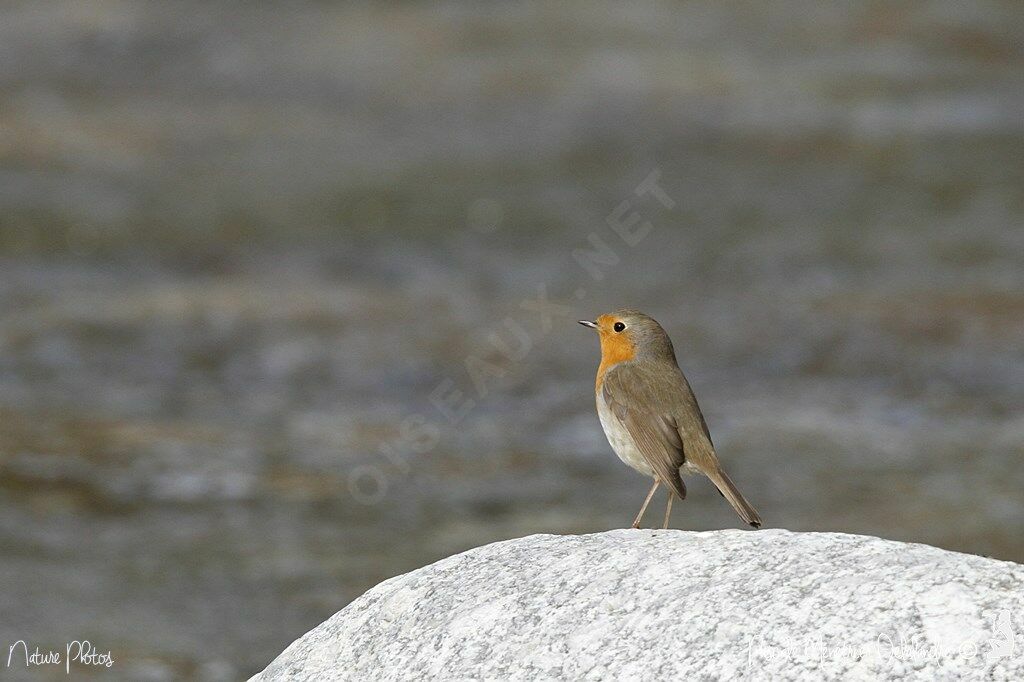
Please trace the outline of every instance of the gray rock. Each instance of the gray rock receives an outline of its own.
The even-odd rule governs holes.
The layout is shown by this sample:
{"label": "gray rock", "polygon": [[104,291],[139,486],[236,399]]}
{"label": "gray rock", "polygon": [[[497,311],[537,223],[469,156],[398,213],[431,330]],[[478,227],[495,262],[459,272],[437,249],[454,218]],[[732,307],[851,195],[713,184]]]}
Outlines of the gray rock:
{"label": "gray rock", "polygon": [[537,535],[481,547],[381,583],[290,646],[253,680],[552,680],[728,679],[738,677],[761,679],[1024,679],[1024,566],[917,545],[836,533],[793,533],[781,530],[704,532],[619,530],[586,536]]}

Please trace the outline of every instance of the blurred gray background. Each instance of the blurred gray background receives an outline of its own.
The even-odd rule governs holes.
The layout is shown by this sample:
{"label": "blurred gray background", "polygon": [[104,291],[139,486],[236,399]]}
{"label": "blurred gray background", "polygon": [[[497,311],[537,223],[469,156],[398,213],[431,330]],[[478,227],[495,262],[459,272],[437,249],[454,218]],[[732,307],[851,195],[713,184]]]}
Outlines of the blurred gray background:
{"label": "blurred gray background", "polygon": [[[592,406],[598,340],[574,322],[626,305],[650,312],[670,330],[727,468],[772,527],[873,534],[1024,562],[1024,9],[1019,2],[550,3],[88,2],[7,0],[0,16],[0,645],[23,639],[46,648],[86,637],[115,656],[103,679],[239,679],[263,667],[288,643],[381,580],[476,545],[531,533],[584,533],[629,525],[648,483],[617,460],[605,441]],[[706,481],[694,481],[673,520],[687,530],[738,527],[740,521]],[[634,214],[651,225],[645,239],[630,247],[607,225],[608,216]],[[634,191],[654,171],[674,207]],[[614,251],[594,266],[594,243]],[[541,289],[558,310],[536,309]]]}

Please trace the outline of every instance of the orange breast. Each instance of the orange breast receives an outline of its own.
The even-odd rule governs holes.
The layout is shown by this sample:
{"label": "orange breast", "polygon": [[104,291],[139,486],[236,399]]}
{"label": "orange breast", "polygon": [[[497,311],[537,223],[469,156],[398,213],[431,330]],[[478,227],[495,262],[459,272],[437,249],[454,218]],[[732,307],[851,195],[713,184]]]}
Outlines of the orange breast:
{"label": "orange breast", "polygon": [[606,372],[615,365],[621,362],[631,360],[635,355],[635,348],[626,335],[622,334],[607,334],[602,332],[600,341],[602,356],[596,379],[596,390],[600,392]]}

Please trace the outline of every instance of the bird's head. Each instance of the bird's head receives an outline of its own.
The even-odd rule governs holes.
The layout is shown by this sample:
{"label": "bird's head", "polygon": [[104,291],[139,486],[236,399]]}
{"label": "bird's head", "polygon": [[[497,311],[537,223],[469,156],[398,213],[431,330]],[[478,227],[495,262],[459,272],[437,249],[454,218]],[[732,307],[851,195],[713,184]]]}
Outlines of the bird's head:
{"label": "bird's head", "polygon": [[602,362],[609,365],[639,357],[661,360],[675,361],[675,356],[671,341],[667,334],[658,322],[646,314],[630,309],[621,309],[614,312],[601,315],[595,321],[581,320],[579,324],[596,330],[600,339],[602,355]]}

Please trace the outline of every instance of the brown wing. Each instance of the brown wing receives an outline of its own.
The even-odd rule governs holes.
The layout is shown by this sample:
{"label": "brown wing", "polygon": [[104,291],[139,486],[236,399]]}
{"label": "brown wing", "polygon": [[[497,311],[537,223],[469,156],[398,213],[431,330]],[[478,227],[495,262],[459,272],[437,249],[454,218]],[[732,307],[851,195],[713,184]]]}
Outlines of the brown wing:
{"label": "brown wing", "polygon": [[714,447],[710,432],[705,419],[702,413],[687,379],[680,370],[678,376],[681,378],[684,389],[682,405],[685,414],[695,414],[698,419],[702,430],[712,448]]}
{"label": "brown wing", "polygon": [[602,386],[602,395],[611,410],[627,430],[644,459],[661,481],[671,487],[680,499],[685,498],[686,491],[678,470],[685,461],[683,444],[676,421],[670,415],[657,413],[646,406],[652,402],[646,394],[650,387],[645,385],[644,377],[624,362],[606,373]]}

